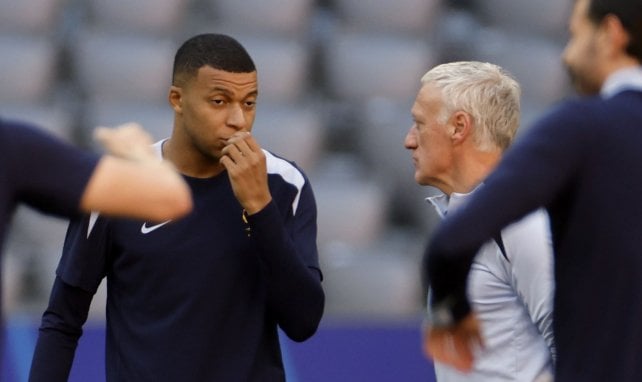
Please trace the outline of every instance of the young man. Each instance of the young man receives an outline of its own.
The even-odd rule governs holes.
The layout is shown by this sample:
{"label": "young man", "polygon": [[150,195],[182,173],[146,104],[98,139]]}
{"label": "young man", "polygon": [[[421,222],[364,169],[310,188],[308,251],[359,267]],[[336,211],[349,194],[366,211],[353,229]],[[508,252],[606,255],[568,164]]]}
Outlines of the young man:
{"label": "young man", "polygon": [[[489,63],[473,62],[455,62],[436,66],[423,76],[421,86],[412,109],[413,125],[405,138],[405,148],[411,149],[417,183],[436,187],[444,193],[428,199],[443,218],[464,206],[477,189],[483,189],[483,181],[499,162],[504,151],[512,141],[518,128],[520,115],[520,89],[518,83],[498,66]],[[467,294],[479,319],[485,347],[480,350],[470,373],[464,374],[437,360],[434,365],[438,382],[465,382],[504,381],[527,382],[551,380],[553,344],[552,321],[552,251],[547,217],[541,210],[506,228],[492,240],[488,241],[476,255],[468,280]],[[431,325],[430,316],[426,325]]]}
{"label": "young man", "polygon": [[564,59],[572,74],[577,88],[587,96],[561,104],[534,126],[506,156],[465,208],[446,218],[435,233],[427,254],[427,268],[433,293],[432,308],[441,320],[430,333],[428,348],[436,360],[469,369],[473,361],[473,349],[479,337],[475,316],[464,293],[467,275],[478,247],[502,227],[540,206],[544,206],[549,210],[555,253],[555,310],[554,328],[557,353],[554,378],[557,382],[578,381],[642,381],[642,329],[642,257],[639,252],[642,245],[642,149],[642,2],[630,0],[577,0],[570,21],[571,37],[564,54]]}
{"label": "young man", "polygon": [[194,194],[195,210],[184,219],[157,224],[92,216],[71,223],[48,309],[44,315],[30,377],[31,381],[66,381],[72,363],[75,349],[92,297],[102,278],[108,277],[106,367],[108,381],[285,381],[277,328],[281,328],[293,340],[302,341],[313,335],[322,316],[324,301],[316,244],[316,207],[311,187],[305,175],[294,165],[262,149],[251,134],[258,92],[257,73],[252,59],[237,41],[225,35],[207,34],[191,38],[180,47],[176,54],[169,102],[175,113],[174,128],[170,138],[157,144],[158,155],[172,162],[185,177]]}

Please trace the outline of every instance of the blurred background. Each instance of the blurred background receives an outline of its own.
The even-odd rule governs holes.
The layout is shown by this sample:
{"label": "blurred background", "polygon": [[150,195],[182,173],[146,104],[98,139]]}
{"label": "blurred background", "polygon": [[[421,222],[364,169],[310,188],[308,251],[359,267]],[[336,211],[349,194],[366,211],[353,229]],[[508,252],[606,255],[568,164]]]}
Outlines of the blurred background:
{"label": "blurred background", "polygon": [[[410,111],[422,75],[436,64],[458,60],[482,60],[502,65],[523,85],[521,133],[549,106],[570,93],[560,55],[566,41],[566,24],[572,1],[555,0],[147,0],[0,0],[0,116],[31,121],[75,144],[94,149],[90,134],[95,126],[138,121],[158,139],[169,136],[174,114],[166,101],[174,53],[183,40],[201,32],[229,33],[243,44],[257,63],[260,95],[254,133],[265,148],[299,163],[312,181],[318,204],[319,246],[327,303],[320,332],[306,344],[283,343],[291,380],[312,381],[431,381],[431,364],[420,356],[419,329],[424,305],[419,274],[422,250],[438,216],[423,199],[437,191],[414,184],[413,165],[402,141],[412,122]],[[15,217],[3,258],[4,310],[9,327],[8,374],[17,381],[26,380],[39,318],[45,308],[68,222],[20,207]],[[102,377],[102,331],[104,327],[104,287],[96,296],[72,380],[100,381]]]}

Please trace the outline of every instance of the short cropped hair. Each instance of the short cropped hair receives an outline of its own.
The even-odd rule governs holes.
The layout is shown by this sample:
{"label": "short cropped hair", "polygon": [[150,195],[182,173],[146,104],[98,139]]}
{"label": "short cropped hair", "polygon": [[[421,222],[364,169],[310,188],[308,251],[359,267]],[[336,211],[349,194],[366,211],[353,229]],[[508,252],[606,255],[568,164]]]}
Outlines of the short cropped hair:
{"label": "short cropped hair", "polygon": [[513,140],[520,122],[520,98],[521,90],[517,81],[505,70],[494,64],[472,61],[463,61],[442,64],[433,68],[423,76],[421,80],[422,84],[431,84],[440,90],[444,107],[440,122],[445,123],[454,112],[463,111],[471,116],[474,124],[473,139],[479,149],[485,151],[491,151],[498,148],[504,151]]}
{"label": "short cropped hair", "polygon": [[236,40],[228,35],[209,33],[195,36],[184,42],[177,51],[174,60],[172,79],[172,84],[177,86],[196,76],[199,69],[205,66],[209,66],[215,69],[236,73],[248,73],[256,71],[255,65],[252,59],[244,47]]}
{"label": "short cropped hair", "polygon": [[628,54],[642,62],[642,1],[638,0],[589,0],[588,13],[588,18],[596,25],[600,24],[607,15],[614,15],[619,19],[623,26],[630,36],[630,40],[626,50]]}

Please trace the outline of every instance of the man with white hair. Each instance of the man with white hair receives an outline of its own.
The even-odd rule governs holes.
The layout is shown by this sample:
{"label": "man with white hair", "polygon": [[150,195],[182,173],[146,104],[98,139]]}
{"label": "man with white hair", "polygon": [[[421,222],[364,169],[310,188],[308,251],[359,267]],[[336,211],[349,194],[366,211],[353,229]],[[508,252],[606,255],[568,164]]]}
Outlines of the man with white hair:
{"label": "man with white hair", "polygon": [[[467,292],[479,320],[472,323],[481,327],[484,346],[478,349],[477,358],[468,374],[436,361],[435,368],[438,382],[491,381],[517,381],[521,382],[550,380],[554,350],[552,327],[552,252],[547,217],[544,211],[537,211],[498,233],[477,252],[468,281]],[[520,112],[520,86],[504,69],[490,63],[472,62],[454,62],[437,66],[424,75],[421,86],[412,109],[413,124],[405,139],[405,147],[412,151],[416,183],[437,187],[443,194],[428,198],[442,218],[464,205],[476,190],[482,188],[484,179],[494,168],[513,139],[519,124]],[[429,314],[428,327],[438,326],[441,317]]]}

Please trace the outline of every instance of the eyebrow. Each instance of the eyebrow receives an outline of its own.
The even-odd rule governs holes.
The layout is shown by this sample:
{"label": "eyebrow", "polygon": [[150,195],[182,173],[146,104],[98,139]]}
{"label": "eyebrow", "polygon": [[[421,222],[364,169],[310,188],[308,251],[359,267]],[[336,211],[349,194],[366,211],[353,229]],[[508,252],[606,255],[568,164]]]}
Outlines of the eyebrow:
{"label": "eyebrow", "polygon": [[[213,87],[209,90],[212,92],[219,92],[231,98],[233,98],[233,93],[228,89],[224,87],[218,86]],[[253,90],[244,96],[243,98],[246,98],[254,96],[255,98],[258,94],[258,90]]]}

